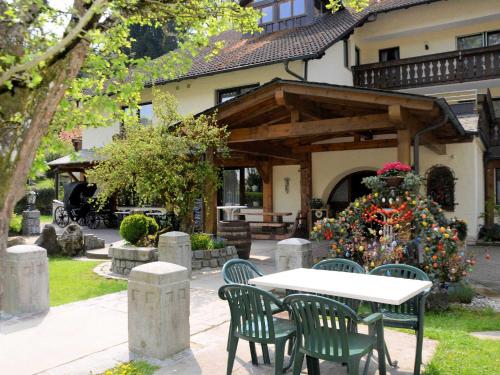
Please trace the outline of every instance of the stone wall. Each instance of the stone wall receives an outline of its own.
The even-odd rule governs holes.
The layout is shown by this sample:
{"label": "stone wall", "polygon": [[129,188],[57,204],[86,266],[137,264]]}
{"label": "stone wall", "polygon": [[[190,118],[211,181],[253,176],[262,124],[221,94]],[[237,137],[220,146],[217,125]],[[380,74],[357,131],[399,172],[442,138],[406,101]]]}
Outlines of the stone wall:
{"label": "stone wall", "polygon": [[158,260],[158,252],[156,248],[152,247],[138,247],[124,243],[124,241],[120,241],[109,246],[109,257],[112,258],[112,272],[121,275],[128,276],[133,268],[148,263],[153,262]]}
{"label": "stone wall", "polygon": [[192,270],[198,270],[205,267],[209,267],[213,268],[222,267],[225,262],[231,259],[238,258],[237,251],[234,246],[227,246],[226,248],[210,250],[198,250],[192,251]]}

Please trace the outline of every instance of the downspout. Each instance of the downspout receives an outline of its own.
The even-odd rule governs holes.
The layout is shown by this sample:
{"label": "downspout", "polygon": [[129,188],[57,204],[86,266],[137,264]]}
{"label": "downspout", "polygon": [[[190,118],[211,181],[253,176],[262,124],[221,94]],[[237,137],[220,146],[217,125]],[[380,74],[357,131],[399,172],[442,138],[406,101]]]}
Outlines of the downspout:
{"label": "downspout", "polygon": [[284,67],[286,72],[301,81],[306,81],[307,79],[307,60],[305,60],[306,65],[305,72],[305,76],[303,77],[289,69],[289,60],[285,60],[287,61],[284,61]]}
{"label": "downspout", "polygon": [[423,129],[417,132],[414,137],[413,149],[414,167],[414,171],[417,175],[419,172],[419,155],[420,137],[424,134],[437,129],[445,125],[448,121],[448,115],[445,114],[443,120],[436,124],[429,127]]}

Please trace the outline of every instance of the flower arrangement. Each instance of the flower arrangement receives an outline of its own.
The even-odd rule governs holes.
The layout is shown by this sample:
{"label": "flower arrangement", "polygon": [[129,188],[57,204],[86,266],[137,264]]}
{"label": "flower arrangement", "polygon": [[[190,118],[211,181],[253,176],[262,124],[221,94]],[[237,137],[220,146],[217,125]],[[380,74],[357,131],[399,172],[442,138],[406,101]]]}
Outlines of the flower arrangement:
{"label": "flower arrangement", "polygon": [[[354,201],[334,218],[325,218],[317,222],[311,234],[312,238],[330,241],[330,249],[332,257],[349,258],[370,269],[385,263],[402,263],[414,265],[422,269],[434,280],[442,284],[458,281],[465,277],[476,261],[466,255],[458,246],[459,238],[465,238],[466,224],[458,219],[451,221],[446,218],[440,206],[429,197],[421,196],[418,192],[421,179],[400,163],[388,163],[380,171],[386,170],[375,177],[370,178],[367,185],[371,188],[376,187],[375,191]],[[412,189],[405,189],[405,184],[395,189],[382,184],[381,180],[394,170],[399,172],[399,176],[411,182]]]}
{"label": "flower arrangement", "polygon": [[382,169],[377,170],[377,175],[380,176],[386,176],[384,177],[393,176],[399,176],[403,173],[404,174],[408,172],[411,172],[411,167],[408,165],[397,161],[395,162],[389,162],[383,165]]}

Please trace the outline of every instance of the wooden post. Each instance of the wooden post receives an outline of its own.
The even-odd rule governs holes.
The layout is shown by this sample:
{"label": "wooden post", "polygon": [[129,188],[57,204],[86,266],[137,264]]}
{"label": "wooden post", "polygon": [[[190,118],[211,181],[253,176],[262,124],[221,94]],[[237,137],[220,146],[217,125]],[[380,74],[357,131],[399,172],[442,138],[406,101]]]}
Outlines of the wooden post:
{"label": "wooden post", "polygon": [[[263,212],[273,212],[273,167],[271,161],[266,161],[258,164],[258,170],[261,176],[263,183]],[[272,221],[272,216],[263,216],[263,221],[268,222]]]}
{"label": "wooden post", "polygon": [[[311,197],[312,199],[312,172],[311,153],[306,153],[304,159],[300,163],[300,181],[301,203],[301,210],[303,218],[308,218],[309,216]],[[308,226],[307,231],[309,232],[310,228],[310,224],[308,219]]]}
{"label": "wooden post", "polygon": [[56,169],[55,174],[55,199],[59,200],[59,169]]}
{"label": "wooden post", "polygon": [[401,129],[397,131],[398,149],[398,161],[406,164],[411,165],[411,133],[409,129]]}

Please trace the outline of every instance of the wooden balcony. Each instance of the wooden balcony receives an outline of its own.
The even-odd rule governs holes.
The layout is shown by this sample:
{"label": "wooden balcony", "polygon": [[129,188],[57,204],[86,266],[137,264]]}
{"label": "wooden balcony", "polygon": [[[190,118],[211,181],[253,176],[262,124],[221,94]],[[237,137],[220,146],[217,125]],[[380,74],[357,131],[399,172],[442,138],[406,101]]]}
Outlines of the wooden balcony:
{"label": "wooden balcony", "polygon": [[489,79],[500,78],[500,45],[495,46],[435,54],[397,60],[384,63],[377,63],[354,66],[353,71],[354,86],[358,87],[384,89],[403,89],[416,87],[437,85]]}

